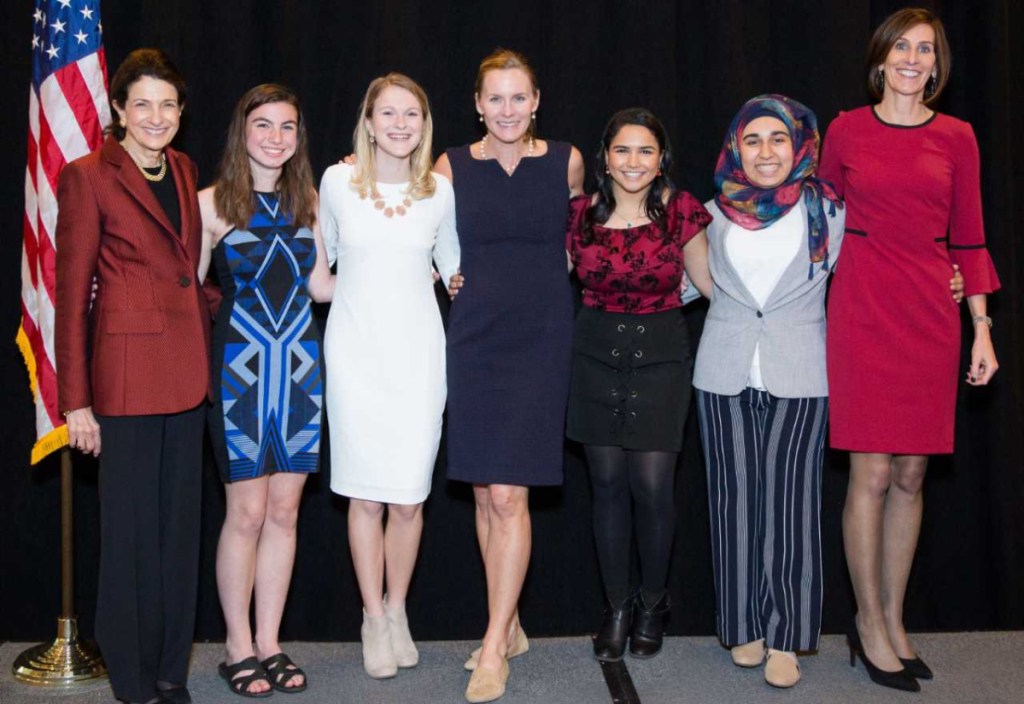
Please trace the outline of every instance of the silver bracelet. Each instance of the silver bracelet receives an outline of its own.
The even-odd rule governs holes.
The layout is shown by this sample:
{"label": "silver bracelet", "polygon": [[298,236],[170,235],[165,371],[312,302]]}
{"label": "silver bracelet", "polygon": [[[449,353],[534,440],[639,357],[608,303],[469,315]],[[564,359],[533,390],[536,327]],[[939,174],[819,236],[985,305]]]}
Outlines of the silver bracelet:
{"label": "silver bracelet", "polygon": [[976,325],[980,322],[985,322],[990,330],[993,326],[993,322],[992,318],[986,315],[975,315],[972,319],[972,324]]}

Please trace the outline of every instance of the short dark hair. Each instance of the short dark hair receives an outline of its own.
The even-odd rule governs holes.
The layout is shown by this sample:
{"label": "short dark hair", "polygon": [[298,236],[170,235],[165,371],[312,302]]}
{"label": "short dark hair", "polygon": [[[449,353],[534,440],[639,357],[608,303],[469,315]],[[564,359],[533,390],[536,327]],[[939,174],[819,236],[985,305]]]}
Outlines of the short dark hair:
{"label": "short dark hair", "polygon": [[866,56],[868,90],[876,100],[881,100],[884,92],[884,81],[878,67],[884,63],[890,51],[903,34],[915,26],[923,24],[931,27],[935,35],[934,49],[936,58],[934,83],[926,88],[924,99],[925,104],[931,104],[938,99],[948,82],[952,57],[948,41],[941,20],[931,11],[921,8],[905,8],[890,15],[875,31],[868,45]]}
{"label": "short dark hair", "polygon": [[154,48],[140,48],[131,52],[119,66],[110,83],[109,98],[113,120],[107,131],[121,141],[125,136],[125,127],[118,122],[115,106],[124,109],[130,87],[143,77],[150,77],[170,83],[176,90],[179,106],[184,106],[187,90],[185,80],[171,60],[162,50]]}

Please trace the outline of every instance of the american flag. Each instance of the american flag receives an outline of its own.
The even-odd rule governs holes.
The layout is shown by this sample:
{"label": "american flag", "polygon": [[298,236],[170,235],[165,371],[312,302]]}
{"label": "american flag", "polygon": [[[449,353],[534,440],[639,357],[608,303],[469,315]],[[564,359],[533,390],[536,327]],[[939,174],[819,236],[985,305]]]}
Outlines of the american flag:
{"label": "american flag", "polygon": [[22,321],[16,338],[28,368],[35,405],[37,436],[30,459],[33,464],[68,443],[66,426],[58,405],[54,347],[55,249],[54,238],[58,209],[56,197],[58,177],[65,164],[98,148],[102,141],[102,128],[110,122],[99,0],[35,0],[32,39],[33,76],[29,100],[29,129],[25,190],[24,246],[22,262]]}

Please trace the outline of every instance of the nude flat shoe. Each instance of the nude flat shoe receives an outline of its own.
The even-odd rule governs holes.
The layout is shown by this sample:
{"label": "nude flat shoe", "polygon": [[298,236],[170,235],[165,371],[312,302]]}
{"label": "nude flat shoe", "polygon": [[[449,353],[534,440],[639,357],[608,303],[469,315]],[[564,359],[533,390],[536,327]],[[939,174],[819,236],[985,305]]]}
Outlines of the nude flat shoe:
{"label": "nude flat shoe", "polygon": [[[529,642],[525,633],[521,628],[521,624],[517,623],[506,653],[506,659],[510,659],[526,653],[529,649]],[[478,647],[471,654],[469,658],[464,664],[464,669],[471,671],[476,669],[482,647]]]}
{"label": "nude flat shoe", "polygon": [[768,649],[767,657],[764,674],[765,681],[770,685],[777,688],[791,688],[800,681],[801,673],[796,654],[792,652]]}
{"label": "nude flat shoe", "polygon": [[509,677],[509,668],[507,660],[502,660],[500,669],[483,668],[479,667],[474,670],[468,684],[465,696],[467,701],[474,704],[493,701],[502,697],[506,690],[507,681]]}
{"label": "nude flat shoe", "polygon": [[759,639],[747,643],[731,647],[731,655],[733,663],[737,666],[745,668],[752,668],[760,666],[764,660],[765,654],[764,639]]}

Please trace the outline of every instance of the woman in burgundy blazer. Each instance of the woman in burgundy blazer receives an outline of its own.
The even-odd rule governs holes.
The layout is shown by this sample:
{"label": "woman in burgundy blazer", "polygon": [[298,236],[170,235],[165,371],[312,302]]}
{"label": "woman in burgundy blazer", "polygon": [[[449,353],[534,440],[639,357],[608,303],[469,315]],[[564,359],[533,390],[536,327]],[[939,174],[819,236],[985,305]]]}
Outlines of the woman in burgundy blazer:
{"label": "woman in burgundy blazer", "polygon": [[[116,118],[101,149],[64,167],[58,189],[56,345],[60,405],[66,415],[71,446],[100,457],[101,549],[96,631],[116,697],[133,702],[191,701],[185,685],[194,624],[198,561],[202,437],[209,380],[209,313],[195,275],[202,241],[196,190],[197,169],[189,158],[167,146],[178,130],[186,84],[162,51],[142,48],[131,53],[112,78],[110,96]],[[99,287],[90,310],[90,290],[94,277]]]}

